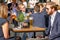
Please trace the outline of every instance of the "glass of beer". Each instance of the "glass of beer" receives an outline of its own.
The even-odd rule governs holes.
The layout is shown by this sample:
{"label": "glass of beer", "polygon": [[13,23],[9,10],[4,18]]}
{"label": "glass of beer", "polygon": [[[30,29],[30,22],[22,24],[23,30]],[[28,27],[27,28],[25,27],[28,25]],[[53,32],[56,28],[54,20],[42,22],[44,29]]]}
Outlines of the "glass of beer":
{"label": "glass of beer", "polygon": [[27,19],[29,19],[29,14],[27,12],[26,17],[27,15]]}
{"label": "glass of beer", "polygon": [[33,25],[33,17],[29,17],[30,27],[31,29]]}

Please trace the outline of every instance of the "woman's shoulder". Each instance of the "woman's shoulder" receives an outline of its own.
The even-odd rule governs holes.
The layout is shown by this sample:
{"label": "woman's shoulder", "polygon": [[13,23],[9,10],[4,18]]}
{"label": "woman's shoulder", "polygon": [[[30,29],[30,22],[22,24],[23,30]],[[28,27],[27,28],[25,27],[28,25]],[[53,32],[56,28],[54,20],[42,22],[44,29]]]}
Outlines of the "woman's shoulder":
{"label": "woman's shoulder", "polygon": [[3,18],[0,18],[0,25],[3,25],[6,21],[7,23],[7,20]]}

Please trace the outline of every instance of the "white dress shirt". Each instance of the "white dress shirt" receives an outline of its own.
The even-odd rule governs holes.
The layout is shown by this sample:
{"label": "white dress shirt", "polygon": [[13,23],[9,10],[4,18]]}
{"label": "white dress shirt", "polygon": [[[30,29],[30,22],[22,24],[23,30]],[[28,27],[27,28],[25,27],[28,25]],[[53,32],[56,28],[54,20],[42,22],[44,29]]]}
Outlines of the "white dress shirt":
{"label": "white dress shirt", "polygon": [[51,24],[50,35],[51,33],[51,32],[53,25],[55,18],[57,11],[55,11],[51,16]]}
{"label": "white dress shirt", "polygon": [[51,16],[51,26],[53,26],[53,24],[56,14],[56,10]]}

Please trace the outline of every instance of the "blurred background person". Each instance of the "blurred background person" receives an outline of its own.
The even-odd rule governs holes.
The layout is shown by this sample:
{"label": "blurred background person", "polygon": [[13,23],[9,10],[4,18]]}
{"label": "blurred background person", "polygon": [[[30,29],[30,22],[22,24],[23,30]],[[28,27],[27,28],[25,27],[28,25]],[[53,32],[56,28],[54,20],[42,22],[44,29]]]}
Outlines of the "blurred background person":
{"label": "blurred background person", "polygon": [[[23,25],[21,24],[25,21],[26,13],[26,8],[23,3],[19,3],[21,4],[18,4],[18,9],[19,7],[18,12],[18,17],[17,18],[19,22],[19,25]],[[20,40],[25,40],[26,38],[25,37],[26,33],[18,33],[18,36],[19,34],[22,39]]]}
{"label": "blurred background person", "polygon": [[12,24],[14,24],[14,27],[18,27],[18,22],[17,18],[18,16],[18,12],[17,7],[18,9],[18,4],[16,2],[12,1],[12,3],[8,4],[8,8],[10,9],[8,9],[10,13],[9,12],[9,16],[11,16]]}
{"label": "blurred background person", "polygon": [[[34,18],[33,19],[33,24],[32,22],[33,27],[38,27],[45,28],[45,21],[44,14],[43,16],[40,12],[39,14],[40,8],[40,7],[36,5],[35,8],[35,12],[33,12],[33,15],[32,13],[30,17]],[[34,34],[33,32],[29,33],[28,34],[28,38],[32,38]],[[44,33],[35,33],[37,34],[34,36],[38,37],[36,36],[40,36]],[[30,21],[29,19],[28,22]]]}
{"label": "blurred background person", "polygon": [[40,13],[44,14],[42,15],[47,15],[46,8],[47,7],[43,7],[45,6],[41,3],[40,4]]}
{"label": "blurred background person", "polygon": [[35,4],[33,13],[36,13],[40,11],[39,7],[41,6],[36,5]]}
{"label": "blurred background person", "polygon": [[24,4],[25,8],[27,8],[27,4],[26,0],[19,0]]}
{"label": "blurred background person", "polygon": [[46,11],[46,5],[44,8],[44,6],[41,2],[40,7],[40,13],[44,15],[45,19],[45,24],[47,28],[48,26],[48,21],[49,17],[48,19],[49,16]]}
{"label": "blurred background person", "polygon": [[40,6],[40,2],[38,2],[34,5]]}
{"label": "blurred background person", "polygon": [[24,5],[24,3],[23,5],[22,3],[18,5],[19,9],[18,13],[19,15],[18,16],[18,20],[21,22],[23,22],[25,17],[26,17],[26,9]]}
{"label": "blurred background person", "polygon": [[8,16],[12,15],[11,14],[11,10],[16,10],[16,8],[18,4],[12,0],[12,2],[6,5],[8,5]]}

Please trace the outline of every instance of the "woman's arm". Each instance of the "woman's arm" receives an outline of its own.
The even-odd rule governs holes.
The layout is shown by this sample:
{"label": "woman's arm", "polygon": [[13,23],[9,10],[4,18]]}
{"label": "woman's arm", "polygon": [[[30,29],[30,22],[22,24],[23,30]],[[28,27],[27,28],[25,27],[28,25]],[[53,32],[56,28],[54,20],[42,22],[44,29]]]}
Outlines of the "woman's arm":
{"label": "woman's arm", "polygon": [[9,31],[8,33],[9,29],[8,26],[8,22],[7,22],[3,24],[2,27],[3,32],[4,36],[4,38],[7,38],[5,39],[9,38]]}

